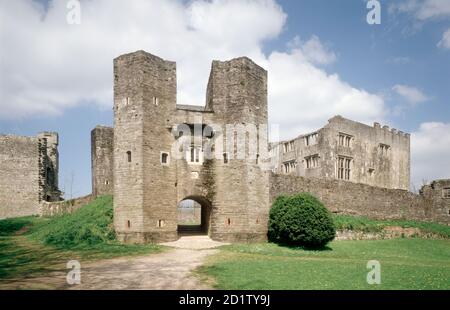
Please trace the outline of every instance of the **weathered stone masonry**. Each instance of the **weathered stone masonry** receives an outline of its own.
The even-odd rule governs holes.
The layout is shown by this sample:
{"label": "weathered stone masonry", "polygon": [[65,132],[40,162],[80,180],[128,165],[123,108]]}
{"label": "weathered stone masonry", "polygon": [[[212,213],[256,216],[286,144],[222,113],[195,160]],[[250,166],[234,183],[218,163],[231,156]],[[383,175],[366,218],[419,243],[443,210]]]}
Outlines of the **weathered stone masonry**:
{"label": "weathered stone masonry", "polygon": [[40,205],[42,201],[55,201],[60,200],[61,193],[58,189],[58,172],[59,168],[58,157],[58,133],[44,132],[35,137],[27,137],[8,135],[0,135],[0,142],[0,218],[34,215],[40,214]]}
{"label": "weathered stone masonry", "polygon": [[[126,242],[153,242],[178,239],[177,205],[183,200],[192,199],[201,205],[201,223],[203,231],[216,240],[233,241],[258,241],[266,239],[269,205],[278,195],[309,192],[319,197],[332,212],[366,216],[384,219],[411,219],[449,223],[450,215],[450,180],[437,180],[423,187],[419,194],[409,193],[410,163],[410,140],[408,134],[375,123],[372,127],[337,116],[332,118],[326,126],[315,132],[291,140],[273,144],[270,150],[274,173],[268,171],[262,163],[267,163],[267,134],[257,133],[258,146],[254,157],[237,158],[239,139],[235,130],[239,126],[255,125],[259,128],[267,126],[267,72],[244,56],[228,61],[213,61],[207,89],[206,106],[189,106],[176,104],[176,64],[142,51],[117,57],[114,61],[114,128],[98,126],[91,133],[92,151],[92,195],[61,202],[61,193],[58,189],[58,133],[44,132],[34,137],[0,135],[0,218],[33,215],[51,216],[63,213],[72,212],[96,196],[114,194],[114,224],[119,239]],[[172,158],[172,147],[187,138],[188,147],[182,157]],[[211,146],[220,152],[225,149],[223,156],[207,159],[207,149]],[[244,140],[245,153],[251,153],[247,136]]]}
{"label": "weathered stone masonry", "polygon": [[[449,211],[450,181],[436,181],[416,195],[408,191],[410,174],[409,135],[376,123],[372,127],[337,116],[331,119],[328,125],[314,133],[300,136],[296,139],[274,144],[271,149],[271,160],[277,175],[262,169],[263,153],[269,150],[257,149],[262,158],[233,159],[233,151],[220,159],[203,159],[205,147],[219,136],[223,137],[224,147],[233,140],[233,132],[215,128],[210,136],[196,137],[195,128],[205,129],[211,125],[240,124],[267,124],[267,72],[245,57],[223,62],[213,61],[207,89],[206,106],[189,106],[176,104],[176,64],[142,51],[119,56],[114,61],[114,128],[98,127],[92,131],[93,195],[114,193],[114,221],[118,237],[124,242],[152,242],[177,239],[177,204],[184,199],[192,199],[200,204],[203,229],[214,239],[230,241],[256,241],[266,239],[269,204],[278,195],[308,191],[322,199],[327,207],[334,212],[381,218],[404,218],[449,223]],[[191,147],[184,158],[171,158],[171,148],[182,136],[189,136]],[[339,171],[339,157],[351,159],[348,167]],[[189,132],[173,131],[179,124],[188,126]],[[283,171],[285,163],[294,162],[292,171]],[[311,160],[317,154],[316,162]],[[268,139],[259,135],[258,139]]]}
{"label": "weathered stone masonry", "polygon": [[97,126],[91,133],[91,158],[92,164],[91,168],[92,174],[92,192],[93,196],[109,195],[113,195],[113,151],[114,129],[106,126]]}
{"label": "weathered stone masonry", "polygon": [[[192,139],[191,149],[194,160],[186,158],[171,158],[171,148],[181,135],[172,129],[183,123],[190,128],[230,124],[267,124],[267,72],[245,57],[225,62],[213,61],[207,92],[206,107],[176,105],[176,64],[142,51],[129,54],[114,59],[114,199],[114,223],[119,238],[126,242],[137,242],[174,240],[178,239],[177,224],[177,204],[187,198],[195,200],[202,205],[202,224],[206,232],[215,240],[242,241],[265,240],[269,207],[269,191],[268,172],[262,170],[256,159],[214,159],[196,160],[203,156],[204,146],[212,137],[199,140]],[[232,134],[216,129],[213,136]]]}
{"label": "weathered stone masonry", "polygon": [[381,219],[412,219],[422,221],[434,221],[446,224],[450,223],[450,199],[445,198],[446,189],[450,190],[450,180],[441,180],[432,182],[431,185],[424,186],[419,195],[405,190],[376,187],[363,184],[331,179],[307,178],[293,175],[271,174],[270,181],[270,191],[271,203],[275,200],[277,196],[302,192],[308,192],[319,198],[332,212]]}
{"label": "weathered stone masonry", "polygon": [[285,174],[292,174],[300,176],[327,179],[340,179],[356,183],[361,183],[384,188],[409,190],[410,184],[410,135],[394,129],[375,123],[373,127],[338,116],[335,116],[329,120],[327,125],[312,133],[301,135],[294,139],[273,144],[271,152],[274,166],[274,172]]}

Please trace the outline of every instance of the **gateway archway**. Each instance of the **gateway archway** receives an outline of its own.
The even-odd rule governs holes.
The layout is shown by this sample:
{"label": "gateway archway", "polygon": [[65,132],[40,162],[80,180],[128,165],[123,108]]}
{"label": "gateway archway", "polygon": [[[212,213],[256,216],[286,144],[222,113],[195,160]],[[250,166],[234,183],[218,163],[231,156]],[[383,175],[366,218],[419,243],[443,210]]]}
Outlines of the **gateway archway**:
{"label": "gateway archway", "polygon": [[177,230],[179,235],[194,235],[199,234],[208,235],[210,226],[211,210],[211,204],[206,198],[199,196],[188,196],[179,202],[177,207],[177,211],[178,223]]}

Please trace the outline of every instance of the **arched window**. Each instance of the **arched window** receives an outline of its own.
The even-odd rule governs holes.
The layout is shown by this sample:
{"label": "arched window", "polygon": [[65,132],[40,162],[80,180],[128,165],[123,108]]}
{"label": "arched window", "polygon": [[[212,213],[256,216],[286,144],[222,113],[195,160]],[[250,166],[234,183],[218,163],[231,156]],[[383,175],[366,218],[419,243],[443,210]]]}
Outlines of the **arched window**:
{"label": "arched window", "polygon": [[127,159],[129,163],[130,161],[131,163],[132,159],[131,151],[127,151]]}

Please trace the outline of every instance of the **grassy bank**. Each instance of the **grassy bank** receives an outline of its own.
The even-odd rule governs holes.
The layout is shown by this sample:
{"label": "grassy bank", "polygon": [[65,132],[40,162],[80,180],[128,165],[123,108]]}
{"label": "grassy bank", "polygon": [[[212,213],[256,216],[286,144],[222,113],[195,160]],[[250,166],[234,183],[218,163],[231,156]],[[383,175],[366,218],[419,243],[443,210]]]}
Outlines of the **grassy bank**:
{"label": "grassy bank", "polygon": [[162,248],[156,245],[124,245],[116,241],[112,220],[113,213],[112,204],[112,197],[107,196],[98,198],[89,204],[81,208],[72,214],[64,215],[48,219],[36,217],[29,217],[10,219],[0,221],[0,279],[20,278],[38,275],[52,271],[65,269],[66,262],[73,259],[82,260],[92,260],[122,256],[137,255],[160,252]]}
{"label": "grassy bank", "polygon": [[446,238],[450,238],[450,226],[436,223],[407,220],[377,220],[364,217],[360,217],[345,215],[337,215],[333,214],[333,219],[338,230],[348,230],[368,232],[381,232],[385,227],[392,226],[398,226],[404,228],[419,228],[422,232],[434,234]]}
{"label": "grassy bank", "polygon": [[[240,244],[224,246],[219,254],[211,258],[208,264],[198,269],[199,274],[203,276],[212,277],[218,289],[243,289],[247,290],[262,289],[409,289],[450,289],[450,266],[449,262],[450,254],[450,240],[414,239],[393,239],[391,240],[359,241],[333,241],[326,250],[318,251],[309,251],[298,248],[283,247],[273,244]],[[366,277],[369,270],[365,266],[369,260],[378,260],[381,265],[381,285],[367,285]]]}

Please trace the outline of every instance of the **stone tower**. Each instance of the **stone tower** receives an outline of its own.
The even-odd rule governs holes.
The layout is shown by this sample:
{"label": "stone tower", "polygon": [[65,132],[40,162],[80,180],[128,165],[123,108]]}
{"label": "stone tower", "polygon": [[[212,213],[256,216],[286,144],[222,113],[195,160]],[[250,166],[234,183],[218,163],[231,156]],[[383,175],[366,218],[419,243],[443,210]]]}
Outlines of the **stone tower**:
{"label": "stone tower", "polygon": [[168,165],[161,165],[160,161],[161,151],[169,152],[174,139],[171,133],[170,117],[175,109],[176,101],[176,68],[175,63],[166,61],[142,51],[120,56],[114,60],[114,188],[115,227],[119,238],[125,241],[138,242],[161,240],[173,240],[177,238],[175,177],[173,169]]}
{"label": "stone tower", "polygon": [[110,127],[102,126],[98,126],[91,131],[91,145],[92,177],[92,193],[94,196],[109,195],[113,195],[113,151],[114,129]]}
{"label": "stone tower", "polygon": [[[176,240],[180,228],[177,221],[177,206],[182,200],[191,199],[202,205],[202,228],[212,239],[231,241],[253,241],[266,239],[269,204],[269,179],[262,163],[267,159],[267,72],[247,58],[238,58],[225,62],[213,61],[208,87],[206,107],[176,105],[176,64],[142,51],[124,55],[114,59],[114,166],[113,170],[114,186],[114,221],[118,238],[126,242],[150,242]],[[188,148],[177,149],[174,145],[181,141],[180,126],[189,129],[182,139],[189,138]],[[207,142],[215,150],[225,150],[209,158],[205,148]],[[195,128],[201,128],[200,143],[190,136],[195,133]],[[205,134],[206,128],[214,130],[209,134]],[[172,156],[178,152],[184,156]],[[243,127],[243,135],[238,135]],[[255,128],[246,133],[247,128]]]}
{"label": "stone tower", "polygon": [[58,154],[59,136],[57,132],[42,132],[37,135],[40,155],[39,163],[40,175],[39,181],[41,189],[41,195],[40,199],[46,201],[59,201],[60,199],[61,193],[58,188],[59,162],[59,152]]}
{"label": "stone tower", "polygon": [[[267,158],[267,72],[245,56],[225,62],[217,61],[213,62],[207,90],[207,104],[206,109],[214,111],[217,122],[225,126],[223,132],[224,148],[228,163],[223,160],[216,161],[214,177],[215,185],[214,212],[212,216],[213,223],[210,234],[219,240],[234,241],[257,241],[266,239],[268,213],[269,209],[269,183],[267,171],[263,169],[264,162]],[[255,136],[247,129],[256,128]]]}

